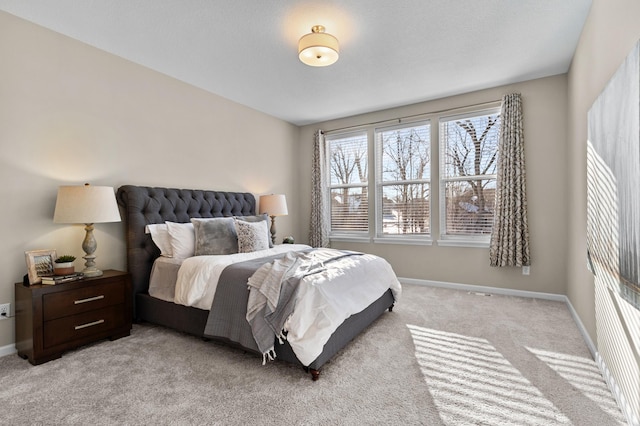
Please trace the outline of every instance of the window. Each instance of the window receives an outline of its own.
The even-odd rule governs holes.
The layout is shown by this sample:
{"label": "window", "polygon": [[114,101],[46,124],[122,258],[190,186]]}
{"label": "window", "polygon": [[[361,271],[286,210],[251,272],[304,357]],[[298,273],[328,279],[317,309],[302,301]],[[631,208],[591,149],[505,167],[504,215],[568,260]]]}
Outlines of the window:
{"label": "window", "polygon": [[367,236],[369,229],[368,212],[369,208],[368,193],[368,140],[366,132],[360,132],[326,137],[328,162],[329,162],[330,228],[332,236],[343,234],[358,234]]}
{"label": "window", "polygon": [[429,121],[415,124],[377,129],[375,133],[377,153],[376,157],[377,177],[376,183],[377,205],[377,233],[378,237],[407,235],[424,237],[430,235],[430,189],[431,159],[430,150],[431,138]]}
{"label": "window", "polygon": [[395,120],[387,125],[371,124],[341,132],[329,133],[325,136],[328,173],[326,194],[330,207],[330,238],[334,240],[373,241],[381,243],[431,244],[436,234],[440,245],[487,246],[492,229],[495,206],[496,178],[500,124],[500,108],[498,102],[476,109],[462,108],[452,112],[426,114],[413,117],[413,121]]}
{"label": "window", "polygon": [[492,229],[495,203],[496,177],[496,168],[500,123],[499,108],[465,115],[442,118],[440,122],[440,149],[441,153],[440,174],[440,231],[442,239],[488,240]]}

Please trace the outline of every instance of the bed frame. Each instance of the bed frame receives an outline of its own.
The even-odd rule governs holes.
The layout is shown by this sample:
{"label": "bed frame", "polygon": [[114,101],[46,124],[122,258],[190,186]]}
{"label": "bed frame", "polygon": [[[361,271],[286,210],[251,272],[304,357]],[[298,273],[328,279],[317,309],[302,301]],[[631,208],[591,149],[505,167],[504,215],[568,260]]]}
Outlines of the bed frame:
{"label": "bed frame", "polygon": [[[152,297],[148,295],[149,279],[153,263],[160,254],[159,250],[145,231],[145,225],[169,221],[183,223],[189,222],[191,218],[204,218],[255,215],[256,206],[255,197],[250,193],[244,193],[147,187],[126,185],[118,189],[117,198],[126,230],[127,268],[132,277],[133,301],[133,317],[136,322],[144,321],[168,327],[175,330],[204,338],[204,331],[207,320],[208,311],[164,301]],[[326,362],[387,310],[391,311],[395,300],[389,290],[363,311],[348,318],[334,333],[325,345],[322,353],[305,370],[311,373],[313,380],[318,380],[320,369]],[[276,345],[277,358],[296,364],[301,365],[287,342],[283,345]],[[234,346],[240,345],[227,341]],[[252,352],[256,350],[242,348]]]}

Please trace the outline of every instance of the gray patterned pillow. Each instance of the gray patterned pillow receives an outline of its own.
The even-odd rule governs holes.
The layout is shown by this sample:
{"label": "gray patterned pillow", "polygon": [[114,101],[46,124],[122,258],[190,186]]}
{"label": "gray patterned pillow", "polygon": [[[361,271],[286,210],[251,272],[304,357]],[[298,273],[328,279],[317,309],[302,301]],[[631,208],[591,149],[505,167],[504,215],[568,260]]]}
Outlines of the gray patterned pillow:
{"label": "gray patterned pillow", "polygon": [[267,222],[265,221],[250,222],[239,220],[235,220],[235,223],[238,240],[238,253],[247,253],[261,250],[269,249],[269,240],[267,226],[266,227]]}
{"label": "gray patterned pillow", "polygon": [[238,242],[233,217],[224,217],[226,218],[190,219],[194,226],[195,234],[195,255],[221,255],[238,253]]}
{"label": "gray patterned pillow", "polygon": [[240,216],[235,216],[236,219],[248,222],[252,222],[265,221],[265,222],[267,226],[267,236],[269,244],[269,248],[273,248],[273,246],[269,229],[269,220],[268,216],[266,213],[258,215]]}

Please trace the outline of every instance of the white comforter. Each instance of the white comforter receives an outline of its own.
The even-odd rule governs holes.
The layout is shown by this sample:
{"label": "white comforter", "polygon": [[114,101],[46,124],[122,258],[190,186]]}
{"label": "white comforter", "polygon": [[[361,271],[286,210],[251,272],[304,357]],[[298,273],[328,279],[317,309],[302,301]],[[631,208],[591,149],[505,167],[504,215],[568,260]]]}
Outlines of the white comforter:
{"label": "white comforter", "polygon": [[[334,331],[350,316],[363,310],[390,288],[398,301],[401,291],[401,287],[390,265],[382,258],[368,254],[355,256],[348,256],[336,262],[337,268],[329,268],[323,272],[305,277],[301,282],[294,311],[285,324],[289,344],[302,364],[308,365],[315,360]],[[293,250],[302,250],[310,247],[303,245],[279,245],[271,249],[251,253],[220,256],[199,256],[186,259],[179,270],[175,293],[175,303],[210,310],[217,285],[218,279],[224,268],[230,264]]]}
{"label": "white comforter", "polygon": [[205,310],[210,310],[217,286],[218,280],[225,267],[231,264],[291,251],[297,251],[311,248],[307,245],[295,244],[282,244],[270,249],[246,253],[240,253],[229,255],[219,255],[197,256],[191,257],[184,260],[178,272],[175,290],[174,302],[180,304],[199,308]]}

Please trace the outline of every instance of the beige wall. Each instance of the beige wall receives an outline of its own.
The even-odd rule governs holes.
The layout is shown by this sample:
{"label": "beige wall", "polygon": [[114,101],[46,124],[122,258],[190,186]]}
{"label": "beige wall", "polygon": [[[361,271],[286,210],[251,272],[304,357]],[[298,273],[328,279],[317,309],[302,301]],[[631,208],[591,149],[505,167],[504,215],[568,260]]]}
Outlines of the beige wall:
{"label": "beige wall", "polygon": [[[57,187],[62,184],[81,184],[85,182],[116,187],[129,184],[252,192],[256,194],[275,192],[287,194],[290,216],[278,218],[278,235],[298,234],[297,193],[294,165],[297,159],[299,129],[295,126],[211,94],[4,13],[0,12],[0,167],[2,211],[2,229],[0,243],[0,303],[13,302],[13,283],[21,280],[26,271],[24,250],[51,249],[80,256],[83,227],[52,224]],[[122,223],[96,225],[98,267],[105,268],[126,268]],[[14,342],[14,325],[12,319],[0,321],[0,349]],[[76,263],[79,268],[84,263],[80,258]]]}
{"label": "beige wall", "polygon": [[493,268],[489,266],[488,248],[470,248],[427,246],[409,246],[385,244],[335,243],[335,247],[365,251],[383,256],[390,262],[399,277],[488,286],[558,294],[565,294],[567,235],[566,195],[566,101],[567,91],[566,74],[467,94],[303,127],[301,131],[301,154],[300,167],[302,190],[299,210],[307,218],[309,214],[311,153],[314,129],[328,130],[466,106],[500,99],[506,93],[520,92],[523,98],[527,184],[532,263],[530,276],[523,276],[520,268]]}
{"label": "beige wall", "polygon": [[586,163],[587,113],[591,106],[640,37],[640,2],[633,0],[594,0],[568,75],[568,99],[569,111],[568,152],[569,166],[568,170],[569,194],[568,214],[571,218],[569,232],[568,281],[567,294],[597,347],[598,352],[617,384],[616,391],[624,395],[628,419],[640,419],[640,337],[640,312],[632,308],[604,283],[602,277],[595,279],[588,271],[585,264],[586,242]]}
{"label": "beige wall", "polygon": [[568,296],[589,332],[593,341],[596,342],[596,332],[593,279],[586,267],[586,161],[587,113],[594,101],[640,37],[640,2],[633,0],[594,0],[569,72],[569,97],[568,164],[569,198],[568,213],[572,219],[569,223]]}

